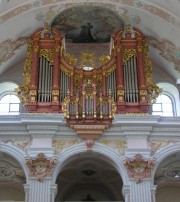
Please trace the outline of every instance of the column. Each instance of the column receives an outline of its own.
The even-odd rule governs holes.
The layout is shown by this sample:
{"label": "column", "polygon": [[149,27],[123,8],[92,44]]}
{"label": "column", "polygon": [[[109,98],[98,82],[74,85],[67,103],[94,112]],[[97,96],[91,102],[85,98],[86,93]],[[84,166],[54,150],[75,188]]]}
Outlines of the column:
{"label": "column", "polygon": [[29,198],[29,202],[50,202],[51,200],[51,196],[50,192],[51,188],[51,179],[50,177],[44,178],[40,181],[35,177],[31,178],[29,182],[30,186]]}
{"label": "column", "polygon": [[29,202],[29,195],[30,185],[28,184],[24,184],[24,188],[25,196],[25,202]]}
{"label": "column", "polygon": [[137,56],[138,70],[138,74],[139,88],[142,89],[140,88],[145,88],[145,81],[144,66],[144,59],[143,52],[142,39],[140,39],[138,40],[137,51]]}
{"label": "column", "polygon": [[152,185],[151,188],[151,192],[152,202],[156,202],[155,196],[156,194],[157,185]]}
{"label": "column", "polygon": [[59,98],[60,92],[59,94],[60,88],[60,69],[59,65],[60,61],[60,46],[61,48],[60,40],[56,40],[55,42],[54,53],[53,64],[54,64],[53,68],[53,72],[52,87],[52,106],[53,112],[54,112],[58,113],[59,111]]}
{"label": "column", "polygon": [[56,195],[58,190],[57,191],[57,186],[58,185],[54,184],[55,185],[51,184],[50,191],[51,195],[51,199],[50,202],[54,202],[55,200]]}
{"label": "column", "polygon": [[149,179],[147,180],[143,180],[142,182],[138,183],[136,181],[132,180],[130,182],[131,191],[130,194],[130,202],[153,202],[151,196],[151,180]]}
{"label": "column", "polygon": [[125,202],[130,202],[130,186],[124,185],[126,186],[123,186],[122,192],[124,197]]}
{"label": "column", "polygon": [[117,101],[120,102],[124,102],[124,85],[123,68],[122,59],[123,61],[122,55],[120,42],[120,38],[118,38],[116,43],[117,43],[115,47],[116,49],[115,48],[116,52],[115,50],[116,56],[116,81],[117,97]]}
{"label": "column", "polygon": [[34,39],[33,46],[32,57],[31,61],[32,59],[31,74],[31,88],[35,88],[35,89],[37,88],[38,76],[39,59],[39,42],[38,40],[40,39]]}
{"label": "column", "polygon": [[36,38],[38,39],[34,39],[33,44],[32,50],[31,65],[31,71],[30,86],[30,90],[29,94],[30,96],[29,100],[30,104],[31,105],[29,109],[30,111],[34,111],[36,110],[37,94],[38,75],[39,61],[39,42],[38,40],[40,39]]}

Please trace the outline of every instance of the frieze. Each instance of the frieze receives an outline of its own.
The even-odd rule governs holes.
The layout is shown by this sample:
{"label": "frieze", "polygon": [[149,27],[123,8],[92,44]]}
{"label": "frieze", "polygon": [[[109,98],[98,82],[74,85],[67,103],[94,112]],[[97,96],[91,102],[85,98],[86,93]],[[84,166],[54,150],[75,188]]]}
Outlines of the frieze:
{"label": "frieze", "polygon": [[71,140],[53,140],[52,144],[55,149],[54,151],[56,155],[57,154],[58,154],[63,150],[71,146],[78,144],[80,141],[81,140],[75,139]]}
{"label": "frieze", "polygon": [[153,140],[149,140],[148,143],[151,149],[151,155],[153,156],[158,150],[171,144],[174,144],[180,141],[172,140],[165,140],[155,139]]}
{"label": "frieze", "polygon": [[14,146],[20,149],[26,153],[27,153],[28,150],[31,144],[31,140],[29,139],[16,140],[14,139],[0,139],[0,142],[7,144],[13,145]]}
{"label": "frieze", "polygon": [[125,154],[125,150],[127,147],[127,141],[123,140],[118,140],[104,139],[100,139],[99,142],[100,143],[105,145],[113,149],[118,153],[121,155],[124,155]]}
{"label": "frieze", "polygon": [[14,40],[12,39],[8,39],[0,43],[0,53],[1,51],[0,58],[0,64],[3,64],[1,63],[5,62],[10,59],[15,55],[15,51],[20,48],[27,43],[28,37],[20,37]]}
{"label": "frieze", "polygon": [[[94,2],[88,3],[90,2],[83,2],[76,0],[76,3],[72,3],[71,1],[64,3],[66,1],[61,0],[60,7],[57,11],[54,11],[52,5],[51,8],[46,12],[48,13],[43,15],[43,13],[38,17],[37,18],[42,20],[42,16],[43,16],[43,20],[49,20],[53,18],[60,10],[65,9],[66,9],[73,6],[73,5],[77,5],[77,2],[79,5],[83,5],[87,4],[101,6],[99,5],[109,8],[117,13],[118,13],[117,8],[119,9],[119,7],[122,8],[121,4],[122,4],[139,8],[155,15],[170,23],[174,25],[179,25],[177,20],[174,16],[162,9],[146,2],[134,0],[112,0],[108,1],[111,3],[102,3],[102,1],[101,0]],[[0,22],[1,24],[14,17],[21,14],[41,6],[42,5],[55,4],[60,1],[58,0],[35,0],[31,3],[25,4],[16,8],[12,8],[11,10],[0,17]]]}
{"label": "frieze", "polygon": [[155,161],[153,160],[144,160],[142,155],[138,153],[134,157],[134,159],[128,159],[124,160],[124,164],[127,170],[129,178],[133,178],[137,183],[143,182],[141,181],[146,178],[150,178],[151,176],[151,170],[154,166],[155,165]]}
{"label": "frieze", "polygon": [[180,49],[176,47],[176,45],[172,43],[172,42],[167,39],[163,39],[159,40],[152,36],[147,36],[148,43],[153,47],[156,48],[160,51],[160,55],[168,61],[171,62],[173,62],[175,65],[176,70],[180,71],[180,58],[178,57],[177,57],[179,52],[180,54]]}

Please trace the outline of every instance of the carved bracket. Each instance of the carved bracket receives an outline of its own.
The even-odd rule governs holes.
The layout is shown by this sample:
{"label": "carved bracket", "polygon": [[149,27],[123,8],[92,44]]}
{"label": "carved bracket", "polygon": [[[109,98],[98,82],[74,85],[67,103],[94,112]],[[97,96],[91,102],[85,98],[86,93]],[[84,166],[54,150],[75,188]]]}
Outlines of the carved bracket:
{"label": "carved bracket", "polygon": [[28,167],[30,172],[30,176],[32,177],[36,177],[40,182],[44,177],[50,177],[52,173],[52,170],[56,164],[57,163],[56,160],[48,158],[42,153],[39,153],[34,159],[30,158],[31,159],[26,160],[26,164]]}
{"label": "carved bracket", "polygon": [[155,161],[153,160],[147,160],[149,161],[144,160],[142,155],[138,153],[139,154],[136,154],[133,160],[127,159],[128,160],[124,160],[124,164],[127,169],[129,178],[134,178],[137,183],[143,182],[142,181],[142,179],[146,178],[150,178],[151,176],[151,170],[155,164]]}
{"label": "carved bracket", "polygon": [[82,139],[86,141],[87,149],[87,150],[91,150],[95,140],[97,140],[102,134],[106,127],[104,126],[106,125],[87,125],[83,124],[85,125],[75,125],[73,126],[75,131],[76,131],[77,135]]}

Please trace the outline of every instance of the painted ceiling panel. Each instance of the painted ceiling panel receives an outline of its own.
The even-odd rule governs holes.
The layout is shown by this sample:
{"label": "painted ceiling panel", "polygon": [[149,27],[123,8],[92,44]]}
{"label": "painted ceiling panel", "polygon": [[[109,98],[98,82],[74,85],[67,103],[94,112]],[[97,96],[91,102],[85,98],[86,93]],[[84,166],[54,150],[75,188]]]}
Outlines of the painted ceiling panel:
{"label": "painted ceiling panel", "polygon": [[[0,76],[11,68],[15,68],[16,64],[25,61],[25,54],[21,54],[24,50],[29,36],[38,28],[44,26],[45,22],[59,26],[54,20],[58,15],[62,26],[63,20],[70,20],[74,23],[76,20],[76,26],[71,31],[71,36],[75,33],[77,41],[83,26],[87,26],[87,22],[92,23],[88,25],[93,27],[91,30],[94,42],[100,41],[100,32],[101,34],[101,39],[104,35],[104,40],[107,39],[107,31],[109,35],[111,32],[110,27],[114,32],[115,26],[122,26],[124,22],[140,29],[146,35],[150,45],[151,59],[160,67],[176,80],[180,79],[180,42],[179,38],[180,32],[180,20],[179,16],[180,0],[173,0],[173,3],[167,0],[159,0],[158,2],[154,0],[146,1],[148,0],[107,0],[103,1],[99,0],[94,1],[80,0],[72,1],[74,0],[31,0],[27,1],[19,0],[13,0],[5,5],[5,1],[1,1],[0,30]],[[76,18],[70,15],[68,19],[63,19],[62,14],[63,14],[70,9],[69,11],[79,6],[83,6],[85,9],[88,6],[95,6],[101,8],[105,8],[106,13],[111,13],[115,16],[119,15],[120,22],[110,23],[112,15],[109,14],[106,16],[99,11],[95,14],[102,17],[102,23],[101,25],[95,17],[89,12],[84,9],[84,13],[80,14],[91,17],[91,20],[81,17],[79,23]],[[71,28],[67,26],[66,30]],[[99,37],[95,37],[95,33]],[[72,26],[73,23],[68,24]],[[102,30],[104,26],[104,31]]]}

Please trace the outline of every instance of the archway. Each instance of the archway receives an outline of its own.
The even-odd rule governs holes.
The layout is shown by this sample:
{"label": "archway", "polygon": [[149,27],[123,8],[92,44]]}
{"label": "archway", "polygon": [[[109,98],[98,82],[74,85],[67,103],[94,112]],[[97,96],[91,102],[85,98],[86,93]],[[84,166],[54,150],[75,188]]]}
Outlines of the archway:
{"label": "archway", "polygon": [[20,164],[15,158],[8,154],[0,151],[0,201],[12,200],[15,201],[25,201],[25,199],[24,184],[26,183],[26,179],[25,174]]}
{"label": "archway", "polygon": [[175,201],[179,201],[180,195],[180,153],[179,144],[175,144],[167,147],[161,150],[156,156],[158,157],[157,160],[158,164],[156,167],[154,175],[154,184],[157,186],[156,191],[156,202],[164,202]]}
{"label": "archway", "polygon": [[62,153],[59,159],[59,164],[56,168],[53,176],[54,180],[58,186],[58,189],[55,201],[115,201],[124,201],[124,197],[122,191],[124,185],[127,185],[127,174],[125,170],[123,165],[121,165],[121,157],[111,149],[104,146],[98,143],[95,144],[92,151],[87,151],[86,145],[83,143],[68,149]]}

